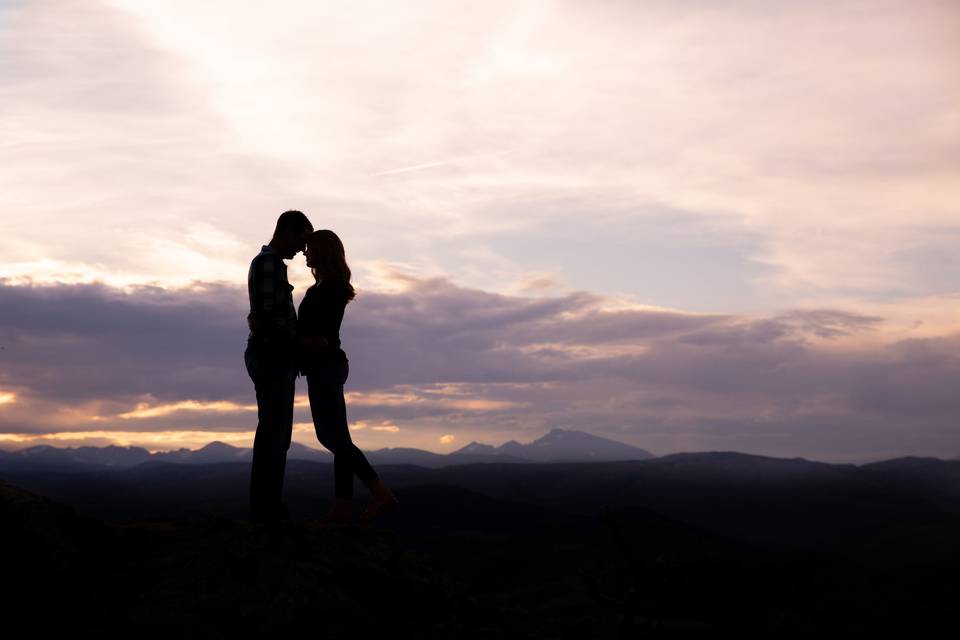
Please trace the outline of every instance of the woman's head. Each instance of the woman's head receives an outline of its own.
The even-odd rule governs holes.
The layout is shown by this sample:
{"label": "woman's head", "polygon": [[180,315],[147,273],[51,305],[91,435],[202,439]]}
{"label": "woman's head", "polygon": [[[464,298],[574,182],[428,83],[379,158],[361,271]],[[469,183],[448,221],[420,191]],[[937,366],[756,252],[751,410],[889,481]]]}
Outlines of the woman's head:
{"label": "woman's head", "polygon": [[305,252],[308,267],[310,267],[317,283],[322,282],[333,282],[343,285],[347,292],[347,301],[352,300],[356,295],[350,282],[351,276],[351,271],[346,263],[344,246],[339,238],[333,231],[324,229],[316,231],[308,235]]}

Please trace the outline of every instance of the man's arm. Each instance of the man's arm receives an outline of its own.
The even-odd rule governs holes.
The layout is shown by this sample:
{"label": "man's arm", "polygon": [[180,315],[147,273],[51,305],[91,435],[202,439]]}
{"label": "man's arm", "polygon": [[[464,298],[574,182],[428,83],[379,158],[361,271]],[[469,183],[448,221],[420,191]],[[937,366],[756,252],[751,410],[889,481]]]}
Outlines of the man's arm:
{"label": "man's arm", "polygon": [[248,280],[250,303],[251,308],[248,317],[248,324],[251,330],[260,337],[269,339],[278,331],[277,286],[278,272],[275,256],[268,254],[259,256],[252,264]]}

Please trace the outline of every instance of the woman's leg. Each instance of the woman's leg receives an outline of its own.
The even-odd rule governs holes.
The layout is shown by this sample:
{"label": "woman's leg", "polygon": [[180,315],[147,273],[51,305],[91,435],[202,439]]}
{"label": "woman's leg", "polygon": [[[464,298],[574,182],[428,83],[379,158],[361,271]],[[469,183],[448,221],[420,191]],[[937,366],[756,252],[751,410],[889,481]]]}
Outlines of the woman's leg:
{"label": "woman's leg", "polygon": [[352,450],[351,463],[352,471],[368,489],[380,478],[376,472],[363,453],[352,441],[348,447]]}
{"label": "woman's leg", "polygon": [[345,372],[340,366],[332,366],[326,370],[308,376],[308,391],[312,415],[318,439],[334,456],[335,494],[337,498],[346,500],[353,498],[353,475],[356,474],[366,486],[370,487],[376,482],[377,476],[364,455],[352,441],[348,429],[343,388]]}
{"label": "woman's leg", "polygon": [[[353,471],[365,486],[369,489],[380,479],[377,473],[376,473],[363,453],[352,441],[349,434],[349,430],[345,429],[349,443],[349,448],[352,453],[351,459],[352,463],[351,467]],[[339,380],[340,385],[339,392],[340,403],[344,404],[344,425],[346,425],[344,393],[343,389],[349,374],[349,365],[348,361],[344,361],[339,371]]]}

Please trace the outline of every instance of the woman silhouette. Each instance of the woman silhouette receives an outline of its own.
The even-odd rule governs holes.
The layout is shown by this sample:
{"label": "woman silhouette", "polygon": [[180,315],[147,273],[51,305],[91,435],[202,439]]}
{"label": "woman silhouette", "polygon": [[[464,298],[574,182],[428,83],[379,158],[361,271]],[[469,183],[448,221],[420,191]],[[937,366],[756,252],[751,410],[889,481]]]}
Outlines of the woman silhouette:
{"label": "woman silhouette", "polygon": [[321,520],[327,524],[350,523],[352,519],[353,475],[357,475],[371,493],[371,499],[360,520],[366,521],[398,505],[398,501],[371,466],[362,452],[352,441],[348,428],[344,395],[344,385],[349,373],[347,356],[341,348],[339,333],[346,304],[356,296],[350,281],[351,272],[346,262],[343,244],[332,230],[318,230],[308,236],[305,253],[307,266],[311,268],[316,282],[305,294],[298,311],[298,331],[300,343],[300,371],[307,378],[310,407],[317,436],[321,444],[334,454],[335,505]]}

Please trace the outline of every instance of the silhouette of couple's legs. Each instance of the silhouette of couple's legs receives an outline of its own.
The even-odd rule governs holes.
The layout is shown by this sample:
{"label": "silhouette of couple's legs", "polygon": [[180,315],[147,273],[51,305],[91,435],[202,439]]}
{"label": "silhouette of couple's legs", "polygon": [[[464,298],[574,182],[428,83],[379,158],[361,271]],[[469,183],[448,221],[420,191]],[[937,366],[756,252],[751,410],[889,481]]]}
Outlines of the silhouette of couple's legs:
{"label": "silhouette of couple's legs", "polygon": [[348,428],[344,395],[344,386],[349,370],[348,363],[344,361],[319,368],[316,372],[307,375],[310,406],[317,436],[320,443],[334,454],[335,498],[349,501],[353,496],[353,479],[354,473],[368,489],[377,481],[378,475],[371,466],[363,453],[352,441]]}
{"label": "silhouette of couple's legs", "polygon": [[250,519],[254,522],[272,522],[287,516],[285,505],[281,499],[287,452],[291,444],[295,387],[297,373],[295,368],[286,363],[276,362],[271,359],[259,357],[254,348],[248,346],[245,358],[248,372],[254,383],[258,408],[258,424],[255,437],[250,484]]}

